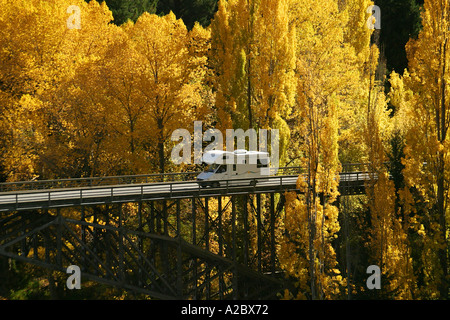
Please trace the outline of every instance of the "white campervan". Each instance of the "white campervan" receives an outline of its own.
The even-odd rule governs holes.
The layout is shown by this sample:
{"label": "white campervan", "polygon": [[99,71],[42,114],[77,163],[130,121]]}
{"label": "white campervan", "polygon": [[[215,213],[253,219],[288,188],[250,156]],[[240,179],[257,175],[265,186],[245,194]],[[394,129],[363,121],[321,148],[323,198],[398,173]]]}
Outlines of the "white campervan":
{"label": "white campervan", "polygon": [[202,158],[203,162],[208,165],[207,169],[205,171],[198,175],[197,180],[201,187],[212,186],[212,187],[227,186],[227,180],[245,179],[246,180],[234,181],[228,181],[228,185],[236,185],[245,184],[256,185],[257,181],[255,178],[260,178],[266,176],[262,174],[262,169],[269,168],[269,156],[268,152],[250,151],[240,149],[232,152],[217,150],[210,151],[205,153]]}

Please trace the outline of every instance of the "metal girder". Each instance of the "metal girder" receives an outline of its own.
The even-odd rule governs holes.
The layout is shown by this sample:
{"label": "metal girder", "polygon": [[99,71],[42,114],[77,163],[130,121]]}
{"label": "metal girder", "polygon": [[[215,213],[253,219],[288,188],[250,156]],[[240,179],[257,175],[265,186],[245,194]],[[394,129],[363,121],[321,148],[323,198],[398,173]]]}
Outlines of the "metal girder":
{"label": "metal girder", "polygon": [[[178,199],[171,203],[160,203],[152,202],[139,204],[139,226],[133,230],[127,225],[121,205],[109,205],[102,208],[93,207],[90,214],[85,212],[87,208],[82,208],[82,220],[65,218],[58,209],[57,215],[51,215],[46,212],[27,212],[3,214],[0,224],[0,255],[27,262],[46,268],[63,272],[70,265],[79,265],[84,278],[140,293],[159,299],[229,299],[274,297],[287,286],[284,282],[274,277],[264,274],[247,259],[243,259],[242,242],[238,237],[237,232],[242,231],[236,224],[244,218],[236,211],[238,197],[220,197],[215,199],[216,205],[212,208],[212,200],[207,198],[184,200],[192,202],[187,204]],[[248,223],[247,232],[251,231],[252,224]],[[83,221],[88,217],[92,218],[92,222]],[[261,245],[257,256],[261,257]],[[269,255],[275,258],[275,251]],[[154,219],[164,219],[159,223]],[[250,239],[245,239],[248,246]]]}

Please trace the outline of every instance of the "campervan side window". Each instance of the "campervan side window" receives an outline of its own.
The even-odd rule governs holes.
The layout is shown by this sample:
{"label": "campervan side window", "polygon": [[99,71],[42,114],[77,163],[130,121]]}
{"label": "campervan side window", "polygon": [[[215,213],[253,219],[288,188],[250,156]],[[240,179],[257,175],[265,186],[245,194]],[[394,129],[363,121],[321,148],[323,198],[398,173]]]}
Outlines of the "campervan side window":
{"label": "campervan side window", "polygon": [[206,172],[209,172],[222,173],[227,171],[226,165],[222,165],[214,163],[214,164],[209,165],[206,170]]}
{"label": "campervan side window", "polygon": [[257,168],[264,168],[268,167],[267,163],[268,162],[264,160],[262,163],[261,159],[258,159],[257,162]]}
{"label": "campervan side window", "polygon": [[217,170],[220,165],[218,164],[214,164],[216,163],[209,165],[206,170],[206,172],[213,172]]}
{"label": "campervan side window", "polygon": [[227,169],[225,165],[220,165],[216,172],[217,173],[222,173],[227,171]]}

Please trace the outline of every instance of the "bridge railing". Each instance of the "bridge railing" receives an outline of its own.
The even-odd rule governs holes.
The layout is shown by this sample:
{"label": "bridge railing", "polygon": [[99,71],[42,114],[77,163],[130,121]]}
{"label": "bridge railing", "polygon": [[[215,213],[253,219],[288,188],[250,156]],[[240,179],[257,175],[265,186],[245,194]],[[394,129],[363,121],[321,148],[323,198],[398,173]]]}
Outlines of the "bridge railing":
{"label": "bridge railing", "polygon": [[[116,185],[143,184],[165,182],[188,181],[194,181],[201,171],[194,172],[162,173],[134,175],[107,176],[101,177],[90,177],[46,180],[40,180],[20,181],[0,183],[0,192],[6,192],[28,190],[64,189],[71,188],[77,188]],[[272,169],[271,176],[279,176],[298,175],[305,171],[302,167],[281,167],[276,170]],[[367,172],[369,168],[368,163],[346,163],[342,165],[342,173],[355,172]]]}
{"label": "bridge railing", "polygon": [[193,179],[198,172],[187,172],[185,173],[174,173],[154,174],[132,175],[109,176],[99,177],[68,178],[64,179],[38,180],[20,181],[0,183],[0,192],[27,190],[61,189],[71,188],[88,187],[110,185],[135,184],[160,182],[167,181],[167,182],[174,181],[185,181]]}
{"label": "bridge railing", "polygon": [[342,165],[342,172],[346,173],[351,172],[367,172],[369,168],[369,164],[367,163],[345,163],[343,164]]}
{"label": "bridge railing", "polygon": [[[150,184],[134,184],[114,185],[72,188],[19,191],[4,193],[0,196],[0,212],[36,209],[43,208],[56,208],[85,205],[153,200],[182,198],[196,196],[210,196],[230,195],[254,192],[277,192],[295,189],[296,180],[295,176],[279,175],[248,179],[250,178],[220,180],[220,186],[203,187],[199,184],[194,182],[175,181],[169,182],[158,182]],[[269,185],[261,183],[270,181]],[[255,185],[251,182],[257,182]]]}
{"label": "bridge railing", "polygon": [[[94,177],[73,178],[65,179],[39,180],[21,181],[0,183],[0,192],[6,192],[28,190],[66,189],[71,188],[77,188],[101,186],[123,185],[136,184],[142,184],[166,182],[189,181],[194,181],[201,171],[197,171],[195,172],[162,173],[135,175],[124,175],[116,176]],[[281,167],[277,169],[276,173],[272,169],[272,175],[299,175],[302,171],[301,167]]]}

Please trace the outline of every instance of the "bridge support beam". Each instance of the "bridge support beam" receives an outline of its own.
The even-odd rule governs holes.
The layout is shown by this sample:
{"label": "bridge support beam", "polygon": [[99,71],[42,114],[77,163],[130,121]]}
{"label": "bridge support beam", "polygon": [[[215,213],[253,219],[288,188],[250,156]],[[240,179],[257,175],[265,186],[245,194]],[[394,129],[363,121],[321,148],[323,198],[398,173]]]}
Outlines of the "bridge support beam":
{"label": "bridge support beam", "polygon": [[134,203],[117,203],[56,209],[51,214],[47,210],[11,212],[0,214],[0,254],[46,268],[63,272],[71,264],[79,265],[83,278],[113,285],[120,288],[162,299],[240,299],[273,298],[284,288],[283,281],[275,276],[278,266],[276,250],[278,223],[283,216],[284,194],[240,194],[230,195],[141,201]]}

